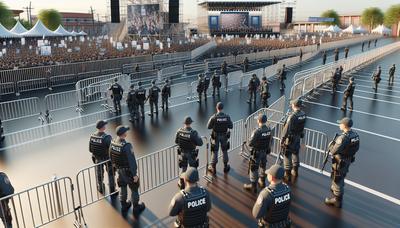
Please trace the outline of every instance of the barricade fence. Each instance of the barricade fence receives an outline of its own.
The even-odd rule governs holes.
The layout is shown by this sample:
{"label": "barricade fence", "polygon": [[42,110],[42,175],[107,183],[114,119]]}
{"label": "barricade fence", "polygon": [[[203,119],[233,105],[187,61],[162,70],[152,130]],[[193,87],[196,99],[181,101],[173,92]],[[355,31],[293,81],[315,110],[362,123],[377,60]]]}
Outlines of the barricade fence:
{"label": "barricade fence", "polygon": [[32,80],[28,80],[18,81],[17,84],[17,93],[25,92],[30,91],[36,90],[49,88],[49,84],[47,78],[39,78]]}
{"label": "barricade fence", "polygon": [[302,76],[298,77],[293,86],[291,90],[291,99],[295,99],[301,97],[305,97],[311,93],[317,88],[321,86],[325,83],[331,80],[333,74],[336,68],[342,65],[343,69],[343,73],[348,73],[352,71],[356,70],[360,67],[373,61],[381,57],[400,49],[400,42],[396,42],[379,48],[350,57],[350,58],[339,61],[331,65],[326,66],[322,68],[318,68],[314,69],[314,72],[310,71],[307,71],[306,74],[300,73]]}
{"label": "barricade fence", "polygon": [[40,111],[39,102],[39,98],[37,97],[32,97],[34,98],[29,98],[11,101],[4,102],[0,103],[0,119],[3,121],[7,121],[23,117],[27,117],[32,116],[39,115]]}
{"label": "barricade fence", "polygon": [[1,83],[0,86],[0,96],[3,95],[11,94],[16,93],[16,89],[15,91],[16,86],[15,83],[11,82],[9,83]]}

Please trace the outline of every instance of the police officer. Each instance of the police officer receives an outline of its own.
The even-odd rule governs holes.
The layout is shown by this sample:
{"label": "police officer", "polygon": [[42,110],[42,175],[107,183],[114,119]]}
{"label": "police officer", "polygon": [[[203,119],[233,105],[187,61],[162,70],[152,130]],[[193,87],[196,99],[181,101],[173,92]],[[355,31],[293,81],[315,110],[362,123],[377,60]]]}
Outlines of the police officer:
{"label": "police officer", "polygon": [[172,97],[171,96],[171,88],[168,78],[167,80],[166,78],[165,83],[161,90],[162,102],[162,107],[163,111],[166,110],[168,111],[168,98]]}
{"label": "police officer", "polygon": [[350,104],[349,108],[352,112],[353,108],[353,97],[355,90],[356,85],[355,85],[353,76],[349,78],[349,83],[344,92],[343,100],[341,109],[342,111],[346,111],[347,107],[347,100],[350,100]]}
{"label": "police officer", "polygon": [[209,220],[207,214],[211,209],[211,199],[207,190],[201,186],[198,185],[199,175],[197,169],[190,166],[185,172],[181,174],[181,178],[183,178],[185,182],[185,189],[177,193],[173,198],[170,203],[168,211],[170,216],[178,216],[175,222],[174,227],[195,227],[204,228],[209,227]]}
{"label": "police officer", "polygon": [[368,48],[370,48],[371,44],[371,40],[369,40],[368,43]]}
{"label": "police officer", "polygon": [[243,59],[243,71],[244,73],[248,72],[249,64],[249,62],[248,57],[245,57],[244,61]]}
{"label": "police officer", "polygon": [[126,102],[127,102],[128,107],[130,115],[130,121],[138,120],[138,111],[139,105],[138,101],[136,97],[136,92],[134,84],[133,83],[130,87],[130,91],[128,93]]}
{"label": "police officer", "polygon": [[323,64],[324,66],[326,63],[327,57],[327,53],[328,52],[324,51],[322,56]]}
{"label": "police officer", "polygon": [[350,118],[346,117],[339,122],[339,126],[342,133],[339,137],[337,137],[329,150],[332,156],[332,170],[331,177],[332,181],[331,190],[333,197],[325,199],[325,204],[336,207],[341,208],[343,199],[344,189],[344,180],[349,169],[350,164],[355,161],[355,153],[359,150],[360,140],[359,136],[356,132],[351,129],[353,125],[353,122]]}
{"label": "police officer", "polygon": [[303,51],[300,47],[299,61],[301,62],[302,60],[303,55]]}
{"label": "police officer", "polygon": [[363,41],[362,46],[362,53],[364,50],[365,43]]}
{"label": "police officer", "polygon": [[344,50],[345,54],[345,59],[347,59],[349,52],[349,48],[347,47],[346,46]]}
{"label": "police officer", "polygon": [[282,67],[278,72],[278,78],[280,81],[281,86],[280,89],[282,91],[286,88],[285,83],[286,78],[287,74],[286,67],[284,63]]}
{"label": "police officer", "polygon": [[378,40],[376,38],[374,42],[374,47],[378,46],[377,45]]}
{"label": "police officer", "polygon": [[267,155],[270,154],[271,150],[270,148],[272,139],[271,130],[266,124],[267,122],[267,116],[264,114],[258,116],[258,128],[252,132],[251,136],[249,140],[249,145],[251,148],[251,155],[249,165],[249,170],[250,184],[244,184],[244,189],[257,193],[257,179],[261,189],[265,187],[265,175],[267,160]]}
{"label": "police officer", "polygon": [[[121,212],[126,213],[129,209],[132,203],[133,206],[133,214],[136,218],[145,208],[144,203],[139,203],[139,183],[140,185],[139,177],[137,173],[137,165],[134,153],[132,144],[126,141],[127,132],[130,128],[123,126],[117,126],[116,132],[118,137],[112,141],[110,148],[110,156],[113,167],[118,173],[118,178],[117,182],[120,189],[119,197],[121,204]],[[127,187],[128,185],[131,192],[131,202],[127,200]]]}
{"label": "police officer", "polygon": [[206,72],[204,75],[204,96],[206,101],[207,99],[207,92],[210,85],[211,78],[210,80],[209,72]]}
{"label": "police officer", "polygon": [[[9,202],[10,198],[7,199],[3,200],[2,200],[0,204],[0,218],[1,218],[5,228],[11,228],[12,226],[12,216],[11,211],[9,206]],[[5,173],[1,172],[0,173],[0,198],[1,198],[14,194],[14,188],[10,182],[9,178],[8,177]]]}
{"label": "police officer", "polygon": [[270,227],[289,228],[291,225],[291,221],[289,217],[289,213],[291,200],[291,190],[289,186],[285,184],[282,180],[284,176],[284,169],[280,166],[275,164],[269,168],[266,172],[268,180],[270,185],[261,191],[255,204],[252,211],[253,216],[258,222],[258,227]]}
{"label": "police officer", "polygon": [[225,91],[227,94],[228,90],[228,79],[227,64],[225,60],[221,66],[221,72],[223,76],[224,74],[225,86]]}
{"label": "police officer", "polygon": [[150,107],[150,111],[149,116],[153,117],[153,113],[156,113],[157,117],[158,115],[158,107],[159,93],[161,92],[160,88],[156,86],[156,79],[152,80],[152,85],[149,89],[148,92],[148,96]]}
{"label": "police officer", "polygon": [[[89,146],[89,150],[92,155],[92,159],[95,164],[99,164],[104,162],[110,159],[109,154],[109,149],[112,141],[112,137],[106,133],[105,133],[107,122],[100,119],[96,124],[97,131],[93,133],[90,137]],[[105,192],[105,187],[103,182],[104,180],[104,166],[106,169],[108,174],[109,188],[111,194],[115,191],[115,186],[114,173],[112,168],[112,164],[109,162],[101,165],[97,165],[96,168],[97,185],[97,189],[99,193],[104,194]]]}
{"label": "police officer", "polygon": [[113,92],[112,93],[111,97],[113,100],[113,101],[114,106],[116,114],[121,113],[121,103],[120,103],[122,99],[123,93],[124,92],[122,86],[118,84],[118,80],[116,77],[115,82],[115,83],[111,85],[112,86],[108,89]]}
{"label": "police officer", "polygon": [[0,144],[3,140],[4,142],[5,137],[4,136],[4,129],[2,125],[2,121],[0,118]]}
{"label": "police officer", "polygon": [[256,74],[253,74],[251,80],[250,78],[248,86],[249,100],[246,102],[250,104],[251,102],[252,101],[253,101],[255,105],[257,96],[256,95],[258,87],[259,87],[259,82]]}
{"label": "police officer", "polygon": [[340,75],[339,75],[340,73],[339,68],[336,68],[335,72],[332,72],[331,82],[332,84],[332,89],[331,94],[335,94],[337,90],[337,83],[338,85]]}
{"label": "police officer", "polygon": [[[197,168],[199,164],[197,156],[198,156],[198,149],[195,148],[198,146],[202,146],[203,142],[201,138],[196,130],[192,129],[191,125],[193,121],[190,116],[184,118],[184,127],[180,128],[176,133],[175,142],[178,146],[179,166],[182,170],[182,172],[185,172],[188,166]],[[179,179],[178,186],[183,189],[184,187],[183,179]]]}
{"label": "police officer", "polygon": [[376,92],[377,92],[378,86],[379,82],[380,84],[381,78],[381,66],[379,65],[377,69],[373,74],[372,78],[374,82],[374,84],[373,88],[375,91]]}
{"label": "police officer", "polygon": [[335,62],[339,60],[339,50],[337,47],[334,52],[334,60]]}
{"label": "police officer", "polygon": [[266,77],[264,76],[263,75],[262,81],[260,87],[260,92],[262,107],[267,108],[268,108],[268,99],[270,98],[269,85],[269,84]]}
{"label": "police officer", "polygon": [[139,64],[136,64],[135,69],[135,73],[138,73],[140,69],[139,68]]}
{"label": "police officer", "polygon": [[394,82],[394,77],[396,69],[396,65],[394,63],[389,70],[389,84],[393,84]]}
{"label": "police officer", "polygon": [[211,80],[212,81],[213,91],[213,96],[215,96],[215,93],[217,89],[217,95],[220,96],[220,92],[221,84],[220,76],[217,72],[216,70],[215,70]]}
{"label": "police officer", "polygon": [[140,82],[138,82],[138,88],[135,92],[136,99],[138,103],[138,107],[140,108],[141,118],[143,119],[145,118],[145,114],[144,105],[146,101],[146,90],[142,87],[142,83]]}
{"label": "police officer", "polygon": [[272,64],[274,65],[278,63],[278,59],[274,54]]}
{"label": "police officer", "polygon": [[291,182],[291,175],[298,177],[299,159],[300,141],[303,137],[303,133],[306,121],[306,117],[305,113],[301,110],[302,104],[302,100],[297,99],[291,101],[291,107],[293,111],[288,117],[284,124],[282,132],[283,136],[281,140],[282,151],[284,155],[284,159],[285,177],[286,181]]}
{"label": "police officer", "polygon": [[211,135],[211,155],[212,159],[208,168],[209,171],[215,175],[216,175],[216,166],[218,162],[218,154],[219,148],[221,145],[221,150],[223,154],[224,170],[225,173],[229,172],[230,168],[229,163],[228,151],[230,146],[229,140],[230,136],[230,131],[233,127],[233,123],[229,115],[223,112],[224,105],[219,101],[216,106],[217,113],[211,116],[207,124],[207,128],[212,130]]}
{"label": "police officer", "polygon": [[[204,78],[202,74],[199,74],[198,77],[197,89],[198,97],[198,103],[201,103],[202,97],[202,95],[205,89],[205,83]],[[208,96],[205,96],[205,99],[207,99],[206,97]]]}

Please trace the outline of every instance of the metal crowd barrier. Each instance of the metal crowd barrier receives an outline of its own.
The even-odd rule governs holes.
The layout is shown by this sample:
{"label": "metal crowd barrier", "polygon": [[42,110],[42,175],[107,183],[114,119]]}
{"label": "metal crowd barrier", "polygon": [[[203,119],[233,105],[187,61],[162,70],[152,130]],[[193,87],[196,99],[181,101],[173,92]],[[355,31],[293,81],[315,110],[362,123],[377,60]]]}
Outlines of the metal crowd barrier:
{"label": "metal crowd barrier", "polygon": [[31,98],[21,99],[17,100],[4,102],[0,103],[0,119],[3,121],[7,121],[20,118],[33,116],[38,115],[39,115],[40,111],[39,104],[39,99],[38,97],[35,97]]}
{"label": "metal crowd barrier", "polygon": [[18,81],[17,84],[17,91],[18,93],[23,92],[36,90],[49,88],[48,79],[46,78],[36,78],[38,79],[28,80]]}
{"label": "metal crowd barrier", "polygon": [[[31,227],[41,227],[64,217],[75,212],[76,204],[73,192],[73,184],[71,179],[67,177],[57,178],[51,181],[34,187],[5,197],[0,199],[0,207],[2,215],[10,213],[12,219],[12,227],[22,228]],[[6,228],[11,228],[8,224]]]}
{"label": "metal crowd barrier", "polygon": [[9,83],[1,83],[0,86],[0,96],[3,95],[11,94],[16,93],[15,87],[15,83],[11,82]]}
{"label": "metal crowd barrier", "polygon": [[64,75],[54,76],[50,77],[49,82],[50,83],[49,86],[50,88],[62,86],[68,85],[72,85],[76,83],[78,76],[74,74],[66,74],[68,75]]}
{"label": "metal crowd barrier", "polygon": [[50,111],[50,112],[55,111],[62,110],[74,107],[78,108],[79,107],[78,98],[78,92],[74,90],[73,91],[61,92],[59,93],[49,94],[45,96],[44,101],[46,109]]}
{"label": "metal crowd barrier", "polygon": [[160,71],[159,69],[158,75],[160,79],[169,78],[177,75],[181,76],[184,72],[184,68],[183,65],[174,65],[176,66],[172,66],[164,68],[163,67]]}

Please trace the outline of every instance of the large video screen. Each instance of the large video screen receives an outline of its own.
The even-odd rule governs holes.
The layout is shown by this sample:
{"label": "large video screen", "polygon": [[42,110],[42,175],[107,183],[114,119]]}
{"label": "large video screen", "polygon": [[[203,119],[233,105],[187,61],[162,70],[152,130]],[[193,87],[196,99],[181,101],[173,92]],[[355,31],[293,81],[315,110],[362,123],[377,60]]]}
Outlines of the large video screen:
{"label": "large video screen", "polygon": [[248,28],[249,24],[249,13],[245,13],[237,12],[232,13],[228,12],[230,13],[221,13],[221,28],[224,29],[235,29]]}
{"label": "large video screen", "polygon": [[127,5],[127,19],[128,33],[143,36],[151,35],[155,35],[159,34],[163,27],[164,21],[161,12],[160,14],[160,9],[159,4],[147,4],[143,5]]}

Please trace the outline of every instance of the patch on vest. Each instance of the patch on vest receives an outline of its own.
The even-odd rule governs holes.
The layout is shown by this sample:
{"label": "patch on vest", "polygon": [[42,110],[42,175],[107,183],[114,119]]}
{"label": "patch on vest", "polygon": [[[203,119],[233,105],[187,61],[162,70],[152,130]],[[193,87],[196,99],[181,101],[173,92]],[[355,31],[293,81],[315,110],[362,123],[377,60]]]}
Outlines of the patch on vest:
{"label": "patch on vest", "polygon": [[287,201],[290,200],[290,193],[286,193],[288,194],[275,198],[275,204],[279,204]]}
{"label": "patch on vest", "polygon": [[193,208],[207,204],[206,203],[206,198],[203,198],[193,201],[188,202],[187,205],[188,208]]}

